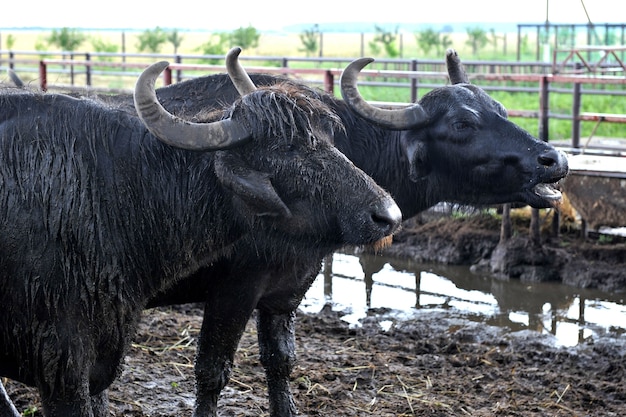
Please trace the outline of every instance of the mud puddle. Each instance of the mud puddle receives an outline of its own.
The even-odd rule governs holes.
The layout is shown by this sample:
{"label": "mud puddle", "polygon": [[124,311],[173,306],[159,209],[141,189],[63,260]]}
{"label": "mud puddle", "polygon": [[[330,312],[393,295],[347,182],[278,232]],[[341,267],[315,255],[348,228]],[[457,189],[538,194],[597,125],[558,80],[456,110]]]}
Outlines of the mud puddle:
{"label": "mud puddle", "polygon": [[359,326],[361,320],[373,312],[384,315],[386,319],[380,322],[382,329],[387,330],[397,322],[423,316],[432,313],[446,311],[460,315],[470,320],[500,327],[512,332],[533,331],[553,337],[554,346],[574,346],[585,341],[597,340],[601,338],[626,338],[626,294],[612,294],[596,290],[580,289],[557,283],[524,283],[517,280],[504,281],[482,274],[472,273],[468,266],[453,266],[420,264],[410,261],[369,254],[355,255],[336,253],[332,259],[332,265],[326,264],[301,304],[300,309],[308,313],[318,312],[327,304],[343,314],[342,319],[354,326]]}

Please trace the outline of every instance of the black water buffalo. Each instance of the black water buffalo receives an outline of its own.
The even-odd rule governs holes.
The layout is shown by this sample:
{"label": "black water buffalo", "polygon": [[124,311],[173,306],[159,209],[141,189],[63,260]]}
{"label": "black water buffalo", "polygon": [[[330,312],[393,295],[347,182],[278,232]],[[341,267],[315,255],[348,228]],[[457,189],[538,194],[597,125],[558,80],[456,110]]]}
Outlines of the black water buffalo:
{"label": "black water buffalo", "polygon": [[[491,204],[507,202],[522,202],[537,207],[549,207],[558,195],[547,185],[567,175],[567,162],[564,155],[549,145],[537,140],[507,120],[505,109],[476,86],[470,85],[455,52],[448,50],[447,61],[452,86],[435,89],[409,110],[390,113],[372,109],[356,95],[355,77],[367,60],[359,60],[352,64],[342,78],[343,90],[347,90],[347,101],[278,77],[252,73],[251,77],[256,85],[291,84],[326,103],[337,112],[346,127],[345,131],[335,131],[335,145],[382,186],[390,191],[400,206],[405,219],[441,201],[454,201],[469,204]],[[261,362],[266,369],[271,416],[289,416],[297,413],[289,387],[289,377],[295,361],[294,319],[297,306],[318,273],[321,261],[328,251],[296,244],[283,253],[277,252],[269,240],[250,237],[236,242],[233,252],[156,296],[150,302],[150,306],[192,302],[205,302],[205,309],[195,368],[197,385],[196,417],[216,415],[218,396],[227,382],[236,348],[250,312],[258,308],[257,322]],[[163,106],[179,116],[192,119],[202,117],[207,108],[220,107],[235,100],[239,95],[227,75],[214,75],[190,80],[159,89],[157,94]],[[132,112],[134,108],[128,96],[105,97],[111,104]],[[404,123],[413,113],[421,119],[414,123]],[[357,104],[356,112],[350,106],[355,100]]]}
{"label": "black water buffalo", "polygon": [[[0,94],[0,369],[0,374],[39,388],[45,416],[108,416],[105,390],[115,377],[143,308],[156,292],[234,252],[238,241],[256,242],[276,258],[297,256],[290,248],[316,248],[327,254],[344,245],[372,244],[393,233],[400,226],[401,214],[391,197],[331,145],[332,134],[342,129],[339,119],[325,104],[295,88],[278,85],[256,89],[237,62],[238,49],[227,56],[229,72],[242,95],[217,116],[193,123],[173,116],[159,105],[154,92],[154,81],[167,63],[151,65],[138,79],[134,100],[138,116],[105,107],[100,103],[61,95],[24,92]],[[263,291],[255,280],[246,282],[232,297],[217,301],[213,309],[234,311],[233,320],[248,320],[238,302]],[[17,416],[3,388],[0,392],[0,416]],[[222,338],[238,338],[237,334],[221,331]],[[222,279],[215,287],[226,288]]]}
{"label": "black water buffalo", "polygon": [[[447,52],[447,64],[452,85],[435,89],[407,110],[387,111],[371,107],[359,97],[356,87],[356,75],[369,60],[357,60],[347,68],[342,77],[342,89],[346,102],[312,89],[308,94],[316,94],[339,114],[347,130],[335,133],[335,146],[392,194],[406,219],[441,201],[480,204],[520,202],[539,208],[551,206],[561,195],[549,185],[565,176],[568,170],[565,155],[537,139],[507,120],[505,109],[478,87],[470,85],[456,53],[452,50]],[[189,302],[205,302],[205,309],[196,362],[197,400],[194,417],[215,415],[219,393],[226,383],[239,338],[224,341],[220,329],[237,327],[239,336],[245,325],[243,321],[234,323],[231,319],[233,314],[222,301],[245,289],[252,281],[267,288],[256,302],[251,298],[247,310],[258,309],[257,323],[261,361],[265,368],[268,382],[271,416],[289,416],[297,413],[289,388],[289,377],[294,361],[294,312],[301,298],[318,273],[323,252],[300,247],[280,256],[256,242],[243,239],[239,242],[233,256],[226,257],[164,292],[150,302],[150,307]],[[159,89],[158,94],[163,104],[173,112],[190,117],[201,113],[202,104],[209,107],[232,101],[237,94],[227,77],[216,75],[191,80]],[[260,85],[284,82],[283,78],[252,74],[252,80]],[[117,97],[112,100],[123,104],[123,98]]]}

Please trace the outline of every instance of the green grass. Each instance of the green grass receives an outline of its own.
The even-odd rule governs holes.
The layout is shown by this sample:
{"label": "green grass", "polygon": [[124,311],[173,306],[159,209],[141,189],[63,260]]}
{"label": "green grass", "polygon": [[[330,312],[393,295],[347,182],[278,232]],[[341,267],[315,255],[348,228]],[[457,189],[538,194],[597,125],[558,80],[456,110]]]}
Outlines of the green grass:
{"label": "green grass", "polygon": [[[626,97],[616,96],[603,96],[587,94],[583,94],[580,112],[626,114]],[[502,102],[507,108],[516,109],[538,109],[538,96],[524,97],[507,93],[495,93],[491,95]],[[552,92],[550,98],[550,113],[572,115],[573,96],[571,94],[557,93]],[[554,140],[566,139],[572,137],[572,122],[568,120],[563,120],[553,118],[549,119],[549,139]],[[614,137],[626,137],[626,124],[602,122],[597,127],[594,133],[595,136]],[[581,143],[587,139],[596,126],[596,122],[582,121],[580,129]],[[518,118],[515,122],[537,135],[538,127],[538,119],[527,119],[521,122]]]}

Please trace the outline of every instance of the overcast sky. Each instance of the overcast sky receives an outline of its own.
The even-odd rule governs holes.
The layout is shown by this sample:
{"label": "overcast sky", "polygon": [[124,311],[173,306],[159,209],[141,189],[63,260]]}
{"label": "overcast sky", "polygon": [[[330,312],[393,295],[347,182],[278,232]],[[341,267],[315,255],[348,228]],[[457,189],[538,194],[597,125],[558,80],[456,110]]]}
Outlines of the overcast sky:
{"label": "overcast sky", "polygon": [[[587,18],[581,0],[405,0],[360,1],[340,0],[287,1],[272,0],[204,1],[177,0],[167,1],[121,0],[106,0],[91,2],[72,0],[29,0],[24,2],[6,1],[0,12],[0,28],[15,27],[38,27],[131,28],[144,29],[158,26],[168,28],[215,30],[230,30],[251,25],[259,30],[280,30],[284,27],[296,24],[316,24],[343,22],[406,23],[500,22],[525,23],[542,23],[546,19],[546,1],[549,5],[549,20],[554,23],[587,23]],[[626,19],[624,0],[584,0],[589,16],[594,23],[623,23]]]}

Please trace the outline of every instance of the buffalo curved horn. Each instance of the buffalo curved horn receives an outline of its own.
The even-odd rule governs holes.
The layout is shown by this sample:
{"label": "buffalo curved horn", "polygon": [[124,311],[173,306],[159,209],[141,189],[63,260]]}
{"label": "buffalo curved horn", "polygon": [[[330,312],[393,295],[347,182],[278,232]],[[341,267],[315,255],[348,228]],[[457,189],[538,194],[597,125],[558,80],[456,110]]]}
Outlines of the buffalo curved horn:
{"label": "buffalo curved horn", "polygon": [[470,83],[469,78],[462,63],[461,62],[456,50],[451,48],[446,51],[446,64],[449,77],[452,84]]}
{"label": "buffalo curved horn", "polygon": [[428,121],[428,115],[420,104],[416,103],[406,108],[396,110],[382,109],[369,104],[360,94],[357,87],[357,78],[359,73],[365,66],[374,61],[372,58],[362,58],[355,60],[346,67],[342,73],[340,80],[341,92],[343,98],[350,107],[358,114],[364,118],[384,128],[395,130],[408,130],[422,125]]}
{"label": "buffalo curved horn", "polygon": [[10,68],[6,70],[11,80],[16,87],[20,88],[24,88],[25,85],[23,81],[17,74],[13,69]]}
{"label": "buffalo curved horn", "polygon": [[241,52],[241,47],[234,47],[227,53],[225,61],[228,74],[234,85],[241,96],[251,93],[257,89],[257,88],[238,60],[238,57]]}
{"label": "buffalo curved horn", "polygon": [[234,122],[230,118],[210,123],[195,123],[187,121],[173,115],[163,108],[157,99],[154,87],[156,79],[163,70],[170,64],[166,61],[162,61],[151,65],[140,75],[135,86],[134,97],[135,108],[140,118],[149,131],[163,142],[175,147],[192,150],[215,150],[231,148],[243,144],[251,137],[251,133],[244,128],[243,124]]}

